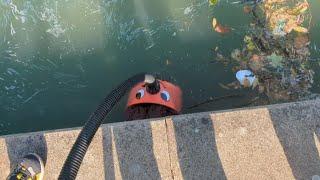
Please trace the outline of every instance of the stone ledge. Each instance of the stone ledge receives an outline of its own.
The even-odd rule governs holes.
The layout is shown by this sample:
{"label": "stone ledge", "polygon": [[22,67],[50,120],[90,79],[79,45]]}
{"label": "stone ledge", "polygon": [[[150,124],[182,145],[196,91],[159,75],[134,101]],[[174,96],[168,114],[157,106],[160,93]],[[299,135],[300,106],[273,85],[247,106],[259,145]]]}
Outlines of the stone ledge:
{"label": "stone ledge", "polygon": [[[290,103],[260,107],[213,112],[197,113],[157,119],[107,124],[101,126],[89,148],[79,172],[77,179],[209,179],[311,179],[320,176],[320,100],[313,100],[294,103]],[[45,179],[57,179],[63,163],[79,132],[79,128],[39,132],[4,136],[0,137],[0,172],[7,175],[19,158],[30,152],[37,152],[46,162],[46,168]]]}

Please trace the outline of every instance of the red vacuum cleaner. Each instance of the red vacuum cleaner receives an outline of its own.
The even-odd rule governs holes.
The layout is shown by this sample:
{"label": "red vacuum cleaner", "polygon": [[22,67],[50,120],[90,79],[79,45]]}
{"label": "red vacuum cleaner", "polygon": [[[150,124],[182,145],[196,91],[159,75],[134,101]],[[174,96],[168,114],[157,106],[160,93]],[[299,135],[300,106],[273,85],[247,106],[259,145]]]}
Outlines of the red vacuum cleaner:
{"label": "red vacuum cleaner", "polygon": [[174,115],[180,114],[182,105],[182,93],[181,89],[177,86],[167,81],[163,80],[156,79],[150,75],[146,76],[146,80],[135,85],[130,91],[126,108],[126,114],[127,120],[145,119],[150,118],[155,118]]}

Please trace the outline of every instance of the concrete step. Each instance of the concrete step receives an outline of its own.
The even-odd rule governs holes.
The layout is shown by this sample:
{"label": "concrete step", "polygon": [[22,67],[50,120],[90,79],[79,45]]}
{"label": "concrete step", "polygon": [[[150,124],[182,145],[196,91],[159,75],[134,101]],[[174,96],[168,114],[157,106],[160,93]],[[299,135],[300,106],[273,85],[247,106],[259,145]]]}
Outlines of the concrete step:
{"label": "concrete step", "polygon": [[[103,125],[98,131],[87,152],[78,174],[77,179],[166,179],[313,179],[320,179],[320,100],[307,101],[267,106],[262,107],[215,112],[208,112],[157,119],[108,124]],[[57,179],[63,163],[79,132],[79,128],[3,136],[0,138],[0,171],[2,175],[0,179],[5,177],[15,165],[19,158],[30,152],[38,153],[46,162],[45,179]]]}

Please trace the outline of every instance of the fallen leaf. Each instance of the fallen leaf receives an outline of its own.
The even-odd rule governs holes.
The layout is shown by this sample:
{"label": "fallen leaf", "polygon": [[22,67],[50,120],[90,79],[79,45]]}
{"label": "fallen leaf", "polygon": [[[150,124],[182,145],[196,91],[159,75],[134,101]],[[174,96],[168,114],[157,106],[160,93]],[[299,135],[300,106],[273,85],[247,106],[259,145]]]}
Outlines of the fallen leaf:
{"label": "fallen leaf", "polygon": [[224,34],[228,33],[232,30],[230,28],[225,26],[219,25],[217,25],[217,27],[215,29],[216,32]]}
{"label": "fallen leaf", "polygon": [[293,28],[294,31],[302,33],[308,33],[308,29],[300,26],[297,26]]}
{"label": "fallen leaf", "polygon": [[215,31],[219,33],[224,34],[229,33],[231,30],[229,27],[223,26],[219,23],[218,22],[216,18],[213,18],[212,21],[212,26]]}
{"label": "fallen leaf", "polygon": [[241,61],[241,59],[242,55],[240,50],[239,49],[235,49],[231,54],[231,56],[234,60]]}
{"label": "fallen leaf", "polygon": [[294,46],[296,49],[300,49],[304,47],[305,47],[310,44],[309,37],[306,35],[301,35],[294,38]]}
{"label": "fallen leaf", "polygon": [[246,35],[244,38],[244,43],[245,41],[246,45],[248,51],[252,51],[256,48],[254,43],[251,37]]}
{"label": "fallen leaf", "polygon": [[297,15],[302,14],[307,11],[309,7],[309,3],[308,2],[304,2],[299,4],[295,7],[296,8],[290,9],[286,12],[290,14],[293,15]]}
{"label": "fallen leaf", "polygon": [[263,57],[260,56],[256,54],[254,54],[250,59],[248,66],[252,69],[250,70],[257,71],[261,70],[264,66],[264,64]]}
{"label": "fallen leaf", "polygon": [[259,85],[258,90],[261,95],[265,90],[265,87],[261,85]]}
{"label": "fallen leaf", "polygon": [[243,86],[246,88],[250,87],[250,82],[246,77],[243,81]]}
{"label": "fallen leaf", "polygon": [[258,78],[254,78],[256,79],[254,80],[252,85],[252,89],[254,89],[259,85],[259,81]]}
{"label": "fallen leaf", "polygon": [[248,14],[249,13],[253,10],[252,9],[250,6],[246,5],[243,7],[243,9],[244,13]]}
{"label": "fallen leaf", "polygon": [[212,25],[213,29],[215,29],[217,25],[217,20],[218,19],[214,18],[212,20]]}
{"label": "fallen leaf", "polygon": [[219,0],[209,0],[209,4],[210,6],[214,6],[217,5],[217,4]]}
{"label": "fallen leaf", "polygon": [[262,59],[259,55],[255,54],[253,54],[251,58],[252,61],[261,61]]}

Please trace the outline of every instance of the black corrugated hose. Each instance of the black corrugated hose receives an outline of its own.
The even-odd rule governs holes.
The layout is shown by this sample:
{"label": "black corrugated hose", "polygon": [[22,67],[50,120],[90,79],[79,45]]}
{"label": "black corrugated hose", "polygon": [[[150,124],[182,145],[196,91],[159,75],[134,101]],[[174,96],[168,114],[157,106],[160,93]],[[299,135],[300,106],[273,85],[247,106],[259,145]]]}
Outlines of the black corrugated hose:
{"label": "black corrugated hose", "polygon": [[96,132],[106,116],[111,110],[116,103],[121,99],[121,97],[125,95],[127,91],[131,89],[136,84],[143,81],[147,81],[150,76],[143,74],[137,74],[124,82],[115,89],[109,94],[106,97],[103,101],[89,118],[80,133],[67,158],[61,171],[59,176],[59,180],[71,180],[75,179],[83,159],[88,148]]}

